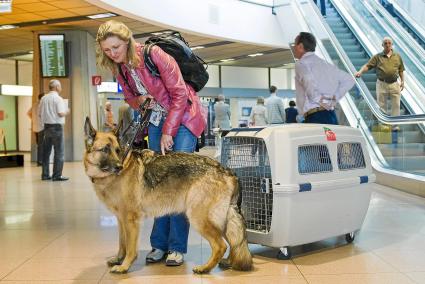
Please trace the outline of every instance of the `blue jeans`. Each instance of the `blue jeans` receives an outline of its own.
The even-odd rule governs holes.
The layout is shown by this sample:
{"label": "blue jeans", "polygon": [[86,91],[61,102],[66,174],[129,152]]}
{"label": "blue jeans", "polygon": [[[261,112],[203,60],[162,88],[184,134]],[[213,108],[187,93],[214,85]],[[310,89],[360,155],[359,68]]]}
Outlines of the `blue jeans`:
{"label": "blue jeans", "polygon": [[[153,227],[150,238],[152,248],[156,248],[165,251],[176,251],[182,253],[187,253],[187,245],[189,230],[189,224],[185,215],[186,214],[178,214],[176,215],[167,215],[159,218],[155,218]],[[173,139],[174,144],[173,147],[173,151],[180,152],[188,152],[193,153],[195,149],[197,141],[197,137],[192,134],[185,126],[181,125],[178,130],[177,134]],[[160,153],[160,141],[162,133],[163,120],[157,127],[150,123],[149,128],[148,137],[149,149],[154,151]]]}
{"label": "blue jeans", "polygon": [[53,146],[54,150],[54,156],[53,173],[52,178],[57,178],[62,176],[62,172],[64,163],[64,147],[63,126],[60,124],[45,124],[44,127],[43,155],[42,166],[42,178],[46,178],[49,177],[49,159]]}
{"label": "blue jeans", "polygon": [[310,123],[327,124],[331,124],[338,125],[338,121],[334,110],[329,111],[323,110],[325,111],[319,111],[312,114],[306,117],[304,123]]}
{"label": "blue jeans", "polygon": [[[326,14],[325,0],[320,0],[321,15],[322,14],[324,17]],[[315,4],[317,4],[317,0],[313,0]]]}

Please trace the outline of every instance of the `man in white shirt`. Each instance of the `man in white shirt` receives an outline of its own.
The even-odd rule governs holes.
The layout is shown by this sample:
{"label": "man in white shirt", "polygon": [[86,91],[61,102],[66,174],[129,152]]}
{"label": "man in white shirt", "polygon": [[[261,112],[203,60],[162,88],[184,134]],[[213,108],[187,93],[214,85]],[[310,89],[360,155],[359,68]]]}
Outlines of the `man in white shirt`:
{"label": "man in white shirt", "polygon": [[305,123],[338,124],[337,118],[334,109],[337,102],[352,88],[355,83],[354,78],[349,74],[332,65],[320,58],[314,53],[316,45],[316,38],[310,33],[302,32],[295,38],[294,55],[298,60],[295,65],[296,103],[300,114],[304,116]]}
{"label": "man in white shirt", "polygon": [[283,124],[285,121],[285,108],[283,102],[283,100],[277,96],[277,88],[273,85],[269,87],[270,95],[265,101],[265,105],[267,110],[267,120],[269,124]]}
{"label": "man in white shirt", "polygon": [[37,147],[36,152],[36,156],[37,166],[41,166],[42,164],[43,151],[44,129],[44,125],[41,123],[39,115],[39,108],[40,100],[44,95],[43,93],[38,95],[38,100],[35,102],[33,104],[27,113],[28,117],[31,119],[32,125],[32,131],[34,132],[36,140]]}
{"label": "man in white shirt", "polygon": [[[65,181],[69,179],[69,178],[62,176],[62,173],[64,161],[64,143],[63,128],[65,121],[65,116],[69,113],[69,109],[66,109],[65,102],[59,94],[62,90],[61,83],[55,79],[49,82],[49,91],[40,101],[39,109],[40,119],[44,126],[44,143],[42,167],[42,173],[41,180]],[[54,156],[53,175],[50,177],[49,170],[49,158],[53,146],[54,150]]]}

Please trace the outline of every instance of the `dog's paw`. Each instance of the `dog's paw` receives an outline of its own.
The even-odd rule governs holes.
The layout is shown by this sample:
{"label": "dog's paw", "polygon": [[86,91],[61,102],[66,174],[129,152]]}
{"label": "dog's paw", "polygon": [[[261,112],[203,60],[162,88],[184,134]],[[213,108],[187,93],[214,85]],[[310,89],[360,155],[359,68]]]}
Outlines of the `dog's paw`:
{"label": "dog's paw", "polygon": [[222,259],[221,259],[218,265],[221,269],[229,269],[231,268],[231,264],[229,259],[225,258],[224,258]]}
{"label": "dog's paw", "polygon": [[119,274],[124,274],[128,272],[128,267],[125,267],[121,265],[117,265],[113,266],[110,270],[110,273]]}
{"label": "dog's paw", "polygon": [[195,274],[205,274],[210,272],[210,270],[206,265],[202,265],[200,266],[196,266],[192,269]]}
{"label": "dog's paw", "polygon": [[123,261],[124,257],[121,257],[115,256],[107,260],[107,265],[110,267],[112,267],[116,265],[121,265]]}

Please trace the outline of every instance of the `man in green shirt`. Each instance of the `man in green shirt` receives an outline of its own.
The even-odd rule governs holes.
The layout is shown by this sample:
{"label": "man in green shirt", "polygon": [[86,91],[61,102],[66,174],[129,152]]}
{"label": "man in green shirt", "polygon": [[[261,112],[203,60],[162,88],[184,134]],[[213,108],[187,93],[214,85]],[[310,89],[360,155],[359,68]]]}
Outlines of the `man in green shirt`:
{"label": "man in green shirt", "polygon": [[[399,54],[393,51],[393,43],[391,38],[385,37],[382,42],[383,52],[377,54],[372,57],[367,64],[364,65],[354,76],[359,77],[365,72],[376,67],[377,80],[376,87],[376,91],[378,103],[385,113],[387,108],[386,106],[387,96],[390,96],[392,104],[391,109],[391,115],[396,116],[400,115],[400,93],[404,88],[404,77],[403,73],[404,69],[404,65],[402,59]],[[399,130],[398,125],[393,130]],[[397,81],[400,76],[400,83]]]}

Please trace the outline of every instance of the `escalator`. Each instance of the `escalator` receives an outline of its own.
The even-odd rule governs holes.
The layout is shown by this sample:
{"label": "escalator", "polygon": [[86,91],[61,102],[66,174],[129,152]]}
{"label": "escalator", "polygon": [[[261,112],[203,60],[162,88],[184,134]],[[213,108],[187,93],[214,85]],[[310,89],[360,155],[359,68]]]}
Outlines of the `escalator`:
{"label": "escalator", "polygon": [[[361,95],[359,89],[356,88],[350,91],[350,96],[355,104],[362,119],[365,123],[382,155],[389,168],[409,173],[421,175],[425,175],[425,136],[423,130],[416,124],[410,124],[400,125],[401,130],[398,132],[392,132],[390,141],[382,139],[382,133],[378,131],[373,131],[379,123],[377,118],[373,114],[369,106]],[[327,13],[326,21],[344,51],[357,71],[367,62],[371,56],[371,52],[366,49],[364,43],[359,40],[335,8],[332,3],[327,1],[326,5]],[[371,95],[376,99],[376,78],[375,71],[373,70],[363,74],[362,79]],[[322,40],[324,46],[332,61],[344,69],[343,63],[338,55],[332,42],[328,40]],[[401,101],[401,115],[408,115],[412,113],[410,108],[405,101]]]}
{"label": "escalator", "polygon": [[[383,143],[381,138],[382,133],[372,131],[372,134],[382,154],[390,167],[399,170],[420,174],[424,174],[425,156],[425,136],[422,130],[416,125],[402,125],[400,132],[392,134],[392,143]],[[326,20],[344,50],[357,70],[369,60],[371,54],[369,54],[331,3],[327,2],[327,16]],[[356,94],[357,90],[352,90],[351,94],[355,101],[358,109],[370,130],[373,130],[374,125],[378,124],[377,120],[372,114],[369,107],[365,103],[363,99]],[[372,95],[376,98],[376,76],[373,70],[363,75],[362,78]],[[401,114],[411,114],[403,101],[401,104]],[[329,54],[333,60],[338,60],[335,53],[328,47],[330,49]]]}
{"label": "escalator", "polygon": [[407,20],[408,16],[398,5],[394,3],[390,3],[389,1],[379,1],[382,5],[395,20],[403,27],[420,46],[424,49],[425,49],[425,35],[421,33],[420,29],[421,28],[412,23],[412,20]]}
{"label": "escalator", "polygon": [[[380,4],[375,0],[356,1],[354,0],[335,0],[331,2],[338,6],[344,6],[350,12],[350,18],[357,22],[361,30],[367,30],[367,34],[362,32],[374,45],[377,48],[376,53],[382,50],[381,43],[383,38],[388,36],[393,39],[394,49],[402,56],[406,70],[405,75],[406,86],[410,93],[419,94],[425,94],[425,50],[417,42],[412,39],[411,35],[402,28]],[[414,96],[422,98],[421,106],[425,106],[425,96]],[[368,51],[373,53],[374,47]],[[422,107],[422,114],[425,110],[425,108]],[[348,17],[342,16],[346,19]]]}

